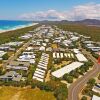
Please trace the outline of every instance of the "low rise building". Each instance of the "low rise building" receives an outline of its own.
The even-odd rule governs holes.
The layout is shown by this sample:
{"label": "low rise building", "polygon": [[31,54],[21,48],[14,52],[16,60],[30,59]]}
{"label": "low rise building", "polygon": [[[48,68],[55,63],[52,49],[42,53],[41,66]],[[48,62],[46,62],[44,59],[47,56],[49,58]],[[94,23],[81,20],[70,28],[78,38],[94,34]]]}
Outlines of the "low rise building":
{"label": "low rise building", "polygon": [[96,85],[95,85],[92,90],[93,91],[100,94],[100,83]]}
{"label": "low rise building", "polygon": [[21,80],[22,76],[22,75],[19,74],[14,71],[10,71],[5,74],[1,76],[0,75],[0,80],[3,81],[8,81],[6,82],[11,81],[15,81],[19,82]]}
{"label": "low rise building", "polygon": [[78,62],[74,62],[70,64],[65,66],[65,67],[62,68],[55,71],[51,73],[54,77],[59,78],[60,78],[65,74],[71,72],[73,70],[74,70],[79,67],[85,64]]}
{"label": "low rise building", "polygon": [[100,97],[95,95],[93,95],[92,100],[100,100]]}

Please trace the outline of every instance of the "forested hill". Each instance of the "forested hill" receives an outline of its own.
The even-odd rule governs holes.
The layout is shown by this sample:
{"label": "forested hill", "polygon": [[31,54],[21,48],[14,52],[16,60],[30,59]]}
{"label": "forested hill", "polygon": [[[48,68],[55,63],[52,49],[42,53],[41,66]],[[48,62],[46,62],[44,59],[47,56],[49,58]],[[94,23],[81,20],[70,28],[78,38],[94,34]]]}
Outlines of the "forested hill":
{"label": "forested hill", "polygon": [[59,24],[80,24],[85,25],[89,26],[87,25],[94,26],[100,26],[100,20],[94,19],[84,19],[86,20],[74,21],[63,20],[61,21],[49,21],[47,20],[43,21],[39,21],[39,23],[44,24],[49,24],[47,23],[52,24],[56,24],[54,23]]}

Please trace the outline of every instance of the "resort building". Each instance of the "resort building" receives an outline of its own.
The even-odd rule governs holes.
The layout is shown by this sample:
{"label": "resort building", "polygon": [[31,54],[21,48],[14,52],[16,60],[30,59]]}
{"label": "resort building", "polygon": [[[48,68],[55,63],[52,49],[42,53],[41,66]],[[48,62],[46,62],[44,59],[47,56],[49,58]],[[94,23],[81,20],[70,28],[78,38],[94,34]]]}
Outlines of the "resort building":
{"label": "resort building", "polygon": [[65,74],[71,72],[73,70],[74,70],[79,67],[85,64],[81,63],[82,62],[74,62],[70,64],[65,66],[65,67],[62,68],[55,71],[51,73],[54,77],[59,78],[60,78]]}
{"label": "resort building", "polygon": [[100,97],[95,95],[93,95],[92,100],[100,100]]}
{"label": "resort building", "polygon": [[39,81],[44,82],[45,75],[48,68],[47,67],[48,65],[49,55],[45,53],[42,53],[41,59],[40,60],[38,64],[35,72],[33,76],[33,79],[35,79]]}
{"label": "resort building", "polygon": [[22,76],[22,75],[19,74],[14,71],[10,71],[8,72],[4,75],[0,76],[0,80],[3,81],[8,81],[6,82],[11,81],[15,81],[19,82],[21,80]]}

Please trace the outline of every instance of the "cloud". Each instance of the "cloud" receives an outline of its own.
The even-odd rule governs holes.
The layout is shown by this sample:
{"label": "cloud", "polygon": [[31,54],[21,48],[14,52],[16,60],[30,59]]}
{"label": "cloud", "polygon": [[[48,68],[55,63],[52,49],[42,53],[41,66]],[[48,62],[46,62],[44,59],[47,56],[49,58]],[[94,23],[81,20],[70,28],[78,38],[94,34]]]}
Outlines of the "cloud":
{"label": "cloud", "polygon": [[76,20],[81,19],[100,19],[100,4],[99,4],[89,3],[91,4],[81,5],[74,7],[75,8],[71,11],[73,12],[72,19]]}
{"label": "cloud", "polygon": [[66,16],[64,15],[67,15],[62,12],[59,12],[55,10],[49,10],[47,11],[42,11],[34,13],[24,14],[19,17],[27,19],[40,20],[62,20],[66,18]]}
{"label": "cloud", "polygon": [[100,19],[100,4],[90,3],[89,4],[79,5],[74,7],[68,11],[68,10],[62,12],[60,11],[54,10],[42,11],[33,13],[29,13],[23,14],[19,17],[22,19],[26,19],[35,20],[75,20],[90,19]]}

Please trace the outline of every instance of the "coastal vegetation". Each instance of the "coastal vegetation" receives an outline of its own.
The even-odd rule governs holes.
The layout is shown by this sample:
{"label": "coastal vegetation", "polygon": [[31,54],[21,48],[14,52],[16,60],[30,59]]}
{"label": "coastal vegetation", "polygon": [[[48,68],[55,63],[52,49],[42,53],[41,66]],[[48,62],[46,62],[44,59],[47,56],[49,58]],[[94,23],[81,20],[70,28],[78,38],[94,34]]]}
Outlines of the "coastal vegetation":
{"label": "coastal vegetation", "polygon": [[2,60],[8,60],[9,56],[7,52],[2,58],[4,59]]}
{"label": "coastal vegetation", "polygon": [[11,31],[0,33],[0,44],[2,44],[8,42],[15,41],[19,40],[19,37],[23,35],[29,31],[34,29],[39,25],[35,25],[35,26],[26,27],[26,28],[19,29],[12,31]]}
{"label": "coastal vegetation", "polygon": [[63,76],[63,80],[67,81],[69,83],[73,83],[74,79],[80,78],[78,77],[82,75],[84,75],[87,71],[88,73],[89,69],[93,67],[93,63],[90,59],[87,63],[86,61],[85,64],[81,66],[81,67],[76,69],[72,71],[68,74],[66,74]]}
{"label": "coastal vegetation", "polygon": [[60,28],[66,31],[78,32],[80,34],[85,35],[91,37],[92,40],[95,41],[99,41],[100,43],[100,27],[92,26],[88,26],[80,24],[58,24],[58,26],[57,24],[58,28]]}
{"label": "coastal vegetation", "polygon": [[96,84],[96,80],[94,78],[90,78],[92,79],[88,79],[90,80],[88,81],[86,86],[85,87],[82,92],[83,95],[86,95],[92,97],[93,96],[93,92],[92,89],[95,84]]}
{"label": "coastal vegetation", "polygon": [[[2,81],[0,83],[1,89],[5,86],[6,89],[11,87],[16,88],[15,90],[17,89],[23,91],[22,93],[24,95],[22,96],[26,98],[26,96],[27,94],[24,94],[23,92],[24,92],[23,87],[24,89],[28,87],[29,87],[27,90],[28,94],[29,93],[28,95],[31,95],[33,94],[33,96],[29,97],[28,96],[27,99],[24,99],[25,100],[39,100],[40,97],[43,98],[47,92],[48,95],[49,96],[43,99],[48,100],[55,100],[55,98],[58,100],[66,100],[66,99],[68,96],[68,89],[66,84],[60,82],[59,80],[57,81],[50,80],[50,81],[44,83],[43,81],[43,83],[36,80],[30,81],[31,80],[27,80],[25,81],[16,82],[14,81],[10,81],[6,82]],[[7,96],[5,95],[7,95],[6,92],[4,92],[0,95],[4,96],[3,95]],[[21,99],[22,95],[21,97],[19,95],[19,100],[22,100],[23,100],[23,99]],[[0,100],[7,100],[3,98],[4,99],[0,98]],[[14,93],[14,91],[12,92],[16,95],[17,92]],[[38,91],[36,91],[34,90],[38,89]],[[34,91],[35,91],[36,92],[31,92]],[[37,95],[34,95],[35,93]],[[10,93],[10,88],[9,91]],[[8,100],[10,100],[9,98]],[[40,95],[42,96],[39,96]],[[33,97],[34,96],[36,97]]]}

